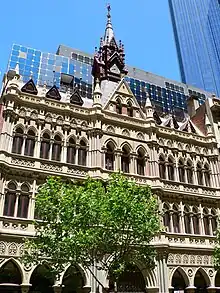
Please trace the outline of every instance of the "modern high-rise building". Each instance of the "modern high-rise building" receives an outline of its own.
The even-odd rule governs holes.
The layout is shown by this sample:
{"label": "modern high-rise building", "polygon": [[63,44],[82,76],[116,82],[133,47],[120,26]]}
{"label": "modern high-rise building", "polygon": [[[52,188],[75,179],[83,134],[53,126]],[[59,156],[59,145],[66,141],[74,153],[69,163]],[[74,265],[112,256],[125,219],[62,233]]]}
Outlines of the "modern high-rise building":
{"label": "modern high-rise building", "polygon": [[184,82],[214,93],[220,97],[220,0],[169,0],[171,14],[179,62],[182,80]]}

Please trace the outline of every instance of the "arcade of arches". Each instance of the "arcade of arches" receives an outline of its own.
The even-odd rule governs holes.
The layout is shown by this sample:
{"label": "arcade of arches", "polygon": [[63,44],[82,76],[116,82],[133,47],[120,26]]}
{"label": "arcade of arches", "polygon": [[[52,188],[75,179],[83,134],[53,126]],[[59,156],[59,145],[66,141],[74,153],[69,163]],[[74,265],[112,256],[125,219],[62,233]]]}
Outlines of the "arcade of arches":
{"label": "arcade of arches", "polygon": [[[22,274],[16,262],[12,260],[8,260],[0,269],[0,293],[45,293],[83,293],[88,292],[88,287],[85,286],[85,279],[81,271],[76,267],[69,267],[64,274],[62,278],[62,286],[55,286],[55,278],[50,272],[46,265],[41,265],[37,266],[31,274],[30,280],[30,284],[26,285],[22,284]],[[114,283],[110,275],[109,280],[109,292],[117,290],[117,292],[146,292],[146,287],[144,278],[140,270],[135,266],[131,266],[126,269],[117,282],[118,283]]]}

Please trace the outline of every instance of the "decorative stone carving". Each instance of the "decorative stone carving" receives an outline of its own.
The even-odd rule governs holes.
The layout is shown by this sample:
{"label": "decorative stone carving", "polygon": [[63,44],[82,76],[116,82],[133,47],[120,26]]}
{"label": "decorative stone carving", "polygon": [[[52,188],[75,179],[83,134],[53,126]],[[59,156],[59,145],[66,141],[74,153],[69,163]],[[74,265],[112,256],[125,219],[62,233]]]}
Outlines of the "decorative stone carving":
{"label": "decorative stone carving", "polygon": [[58,166],[59,165],[55,165],[49,164],[41,163],[40,168],[44,169],[45,170],[53,171],[62,172],[62,167]]}
{"label": "decorative stone carving", "polygon": [[8,248],[8,254],[11,255],[16,255],[17,254],[18,248],[16,244],[15,243],[11,243]]}
{"label": "decorative stone carving", "polygon": [[0,255],[4,255],[6,252],[6,246],[4,242],[0,242]]}
{"label": "decorative stone carving", "polygon": [[87,174],[87,172],[83,170],[80,170],[76,168],[70,168],[68,167],[67,173],[79,175],[86,176]]}
{"label": "decorative stone carving", "polygon": [[23,166],[29,167],[33,167],[35,166],[35,162],[33,161],[21,159],[13,158],[11,160],[11,164]]}
{"label": "decorative stone carving", "polygon": [[193,276],[193,270],[192,269],[188,269],[188,276],[191,277]]}

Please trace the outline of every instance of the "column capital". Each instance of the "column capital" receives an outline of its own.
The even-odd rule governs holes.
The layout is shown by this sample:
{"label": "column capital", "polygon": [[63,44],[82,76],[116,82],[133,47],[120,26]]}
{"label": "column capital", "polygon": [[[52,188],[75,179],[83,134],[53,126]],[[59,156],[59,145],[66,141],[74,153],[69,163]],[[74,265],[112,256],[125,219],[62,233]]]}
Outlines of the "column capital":
{"label": "column capital", "polygon": [[54,285],[53,287],[54,293],[61,293],[64,286],[65,285]]}
{"label": "column capital", "polygon": [[20,285],[21,289],[21,293],[28,293],[30,288],[32,285],[30,284],[22,284]]}
{"label": "column capital", "polygon": [[210,287],[207,288],[208,293],[216,293],[217,288],[215,287],[210,286]]}
{"label": "column capital", "polygon": [[187,293],[194,293],[196,288],[197,287],[191,286],[190,286],[185,289]]}

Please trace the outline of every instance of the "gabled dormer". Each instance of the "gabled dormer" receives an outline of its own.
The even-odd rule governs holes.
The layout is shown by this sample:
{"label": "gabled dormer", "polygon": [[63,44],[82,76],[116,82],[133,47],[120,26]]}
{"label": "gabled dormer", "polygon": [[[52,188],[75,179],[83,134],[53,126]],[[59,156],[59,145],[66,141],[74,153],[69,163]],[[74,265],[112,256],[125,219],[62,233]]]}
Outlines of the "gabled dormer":
{"label": "gabled dormer", "polygon": [[71,104],[75,104],[81,106],[83,105],[83,101],[80,94],[78,89],[77,88],[75,89],[74,90],[70,98],[70,102]]}
{"label": "gabled dormer", "polygon": [[133,117],[145,119],[145,116],[136,98],[132,92],[128,84],[125,79],[122,79],[118,85],[109,98],[104,106],[104,110],[108,110],[115,113],[120,114],[126,115],[130,117]]}
{"label": "gabled dormer", "polygon": [[61,100],[61,96],[57,87],[56,86],[55,84],[52,88],[51,86],[51,89],[46,93],[46,97],[52,99],[60,101]]}
{"label": "gabled dormer", "polygon": [[38,91],[34,82],[32,78],[21,88],[21,91],[27,93],[35,95],[39,94],[38,93]]}

